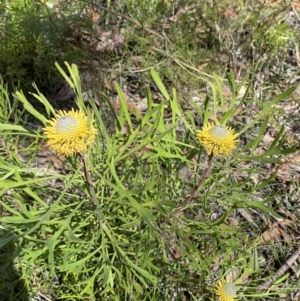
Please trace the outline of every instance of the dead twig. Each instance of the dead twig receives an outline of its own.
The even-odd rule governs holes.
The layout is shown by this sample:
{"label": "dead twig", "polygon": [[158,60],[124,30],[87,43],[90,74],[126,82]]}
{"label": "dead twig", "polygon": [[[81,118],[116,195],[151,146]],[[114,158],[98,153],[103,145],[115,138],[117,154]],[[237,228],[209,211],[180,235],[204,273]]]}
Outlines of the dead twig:
{"label": "dead twig", "polygon": [[298,258],[300,255],[300,246],[287,260],[278,270],[272,278],[266,281],[261,285],[262,289],[266,289],[270,287],[272,284],[274,282],[288,270],[291,266]]}

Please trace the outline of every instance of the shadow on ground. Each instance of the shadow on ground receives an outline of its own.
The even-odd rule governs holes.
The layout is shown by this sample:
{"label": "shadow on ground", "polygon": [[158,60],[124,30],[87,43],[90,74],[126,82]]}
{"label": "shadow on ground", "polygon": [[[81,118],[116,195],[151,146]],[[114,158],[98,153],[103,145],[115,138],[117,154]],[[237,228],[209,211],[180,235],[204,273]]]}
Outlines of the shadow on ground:
{"label": "shadow on ground", "polygon": [[[18,251],[17,251],[13,242],[8,243],[3,245],[0,249],[0,301],[29,301],[28,292],[23,280],[22,281],[21,276],[16,267],[14,262],[18,255]],[[2,245],[3,239],[2,233],[0,232],[1,235],[0,240],[0,246]]]}

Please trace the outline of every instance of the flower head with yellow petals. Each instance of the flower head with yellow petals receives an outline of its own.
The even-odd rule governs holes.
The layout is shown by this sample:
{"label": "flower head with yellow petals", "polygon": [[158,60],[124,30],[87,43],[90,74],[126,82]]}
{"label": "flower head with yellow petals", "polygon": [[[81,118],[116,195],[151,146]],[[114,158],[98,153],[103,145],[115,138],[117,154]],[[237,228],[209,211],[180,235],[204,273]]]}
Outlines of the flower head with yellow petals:
{"label": "flower head with yellow petals", "polygon": [[217,283],[215,290],[216,295],[218,296],[220,301],[234,301],[234,299],[236,296],[236,288],[234,284],[230,282],[223,279]]}
{"label": "flower head with yellow petals", "polygon": [[43,130],[48,139],[47,145],[52,149],[59,155],[72,155],[86,151],[88,145],[91,145],[94,141],[96,136],[97,130],[92,124],[92,122],[88,122],[87,116],[81,111],[74,111],[73,109],[70,111],[59,111],[55,118],[51,119],[48,126],[46,126]]}
{"label": "flower head with yellow petals", "polygon": [[234,130],[224,125],[221,125],[217,122],[216,124],[210,123],[204,125],[202,129],[197,132],[197,139],[206,149],[208,155],[214,155],[212,156],[221,155],[228,156],[236,147],[236,139],[238,135],[234,131]]}

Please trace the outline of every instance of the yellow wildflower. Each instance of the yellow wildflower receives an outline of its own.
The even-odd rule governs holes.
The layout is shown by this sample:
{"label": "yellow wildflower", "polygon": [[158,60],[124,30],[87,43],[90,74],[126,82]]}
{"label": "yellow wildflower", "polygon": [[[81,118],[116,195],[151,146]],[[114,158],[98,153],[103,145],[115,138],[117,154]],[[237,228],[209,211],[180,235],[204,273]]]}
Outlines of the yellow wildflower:
{"label": "yellow wildflower", "polygon": [[234,301],[234,299],[236,296],[236,288],[234,284],[223,279],[217,283],[215,290],[216,295],[218,296],[220,301]]}
{"label": "yellow wildflower", "polygon": [[48,139],[47,144],[59,155],[72,155],[86,151],[88,145],[91,145],[94,141],[96,136],[97,130],[92,124],[92,122],[88,122],[87,117],[82,111],[74,111],[73,109],[70,111],[59,111],[55,118],[49,120],[49,125],[44,128],[43,130]]}
{"label": "yellow wildflower", "polygon": [[214,124],[213,123],[209,123],[203,126],[202,130],[197,131],[197,139],[206,149],[208,155],[212,154],[213,156],[220,155],[228,156],[236,147],[236,139],[238,135],[234,131],[234,130],[226,126],[222,125],[218,123]]}

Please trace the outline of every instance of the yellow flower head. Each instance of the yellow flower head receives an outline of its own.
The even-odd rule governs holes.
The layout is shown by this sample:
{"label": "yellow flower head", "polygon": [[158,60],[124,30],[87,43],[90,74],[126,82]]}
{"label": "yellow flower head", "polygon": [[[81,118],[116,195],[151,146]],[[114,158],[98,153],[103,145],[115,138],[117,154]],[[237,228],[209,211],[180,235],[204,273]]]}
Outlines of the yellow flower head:
{"label": "yellow flower head", "polygon": [[234,130],[226,126],[222,125],[218,123],[214,124],[213,123],[209,123],[203,127],[202,130],[197,131],[197,139],[206,149],[208,155],[213,154],[214,156],[218,155],[222,155],[227,156],[236,148],[236,140],[237,134],[235,134]]}
{"label": "yellow flower head", "polygon": [[96,136],[97,130],[92,124],[92,122],[88,123],[87,116],[81,111],[74,111],[73,109],[70,111],[59,111],[56,117],[50,120],[49,121],[49,125],[43,129],[44,132],[48,139],[47,144],[59,155],[72,155],[76,153],[80,153],[86,151],[88,145],[92,144],[94,141]]}
{"label": "yellow flower head", "polygon": [[236,288],[234,284],[223,279],[217,283],[215,290],[216,295],[218,296],[220,301],[234,301],[234,299],[236,296]]}

